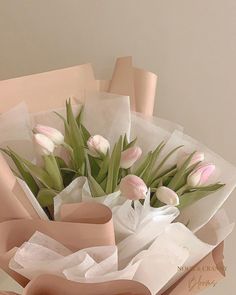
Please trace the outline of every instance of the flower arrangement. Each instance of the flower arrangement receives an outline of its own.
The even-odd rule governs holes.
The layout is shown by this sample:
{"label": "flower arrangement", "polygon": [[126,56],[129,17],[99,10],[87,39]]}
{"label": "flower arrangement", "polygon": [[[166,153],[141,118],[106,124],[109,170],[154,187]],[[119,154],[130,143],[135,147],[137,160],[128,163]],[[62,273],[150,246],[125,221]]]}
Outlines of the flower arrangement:
{"label": "flower arrangement", "polygon": [[[112,80],[108,81],[96,81],[92,74],[91,65],[87,65],[0,82],[0,97],[4,94],[4,105],[0,106],[0,181],[0,266],[24,288],[23,295],[49,294],[70,295],[80,294],[113,295],[131,293],[135,295],[188,295],[198,293],[207,286],[198,287],[193,273],[195,268],[202,280],[216,284],[224,275],[222,269],[222,243],[231,232],[234,225],[230,223],[224,210],[219,210],[236,185],[236,168],[197,141],[185,134],[180,126],[152,116],[156,78],[154,74],[133,67],[131,58],[122,58],[117,61]],[[19,92],[28,104],[22,103],[11,109],[12,104],[18,103]],[[87,96],[83,104],[77,101],[85,91]],[[74,92],[77,99],[64,101]],[[210,266],[215,270],[210,273],[202,270]],[[33,92],[37,100],[36,106],[32,96]]]}
{"label": "flower arrangement", "polygon": [[[27,184],[43,208],[50,208],[53,204],[53,198],[57,195],[77,177],[84,176],[88,178],[89,187],[94,198],[108,195],[119,190],[122,196],[131,200],[143,200],[147,195],[149,189],[151,193],[151,207],[158,207],[171,204],[181,209],[222,188],[224,184],[217,182],[208,184],[208,180],[215,170],[214,164],[204,162],[204,153],[195,151],[181,156],[175,165],[167,169],[162,169],[170,156],[182,148],[180,145],[169,152],[165,157],[161,159],[161,153],[165,146],[165,141],[161,142],[154,150],[145,155],[141,163],[137,163],[142,154],[142,149],[136,145],[137,137],[129,143],[126,135],[120,137],[112,149],[108,140],[100,135],[91,135],[82,122],[83,112],[83,106],[76,118],[74,115],[70,99],[66,104],[66,111],[67,117],[63,118],[60,114],[56,114],[64,121],[64,135],[56,129],[48,126],[38,125],[33,129],[33,136],[37,149],[43,160],[42,167],[26,160],[9,148],[3,150],[13,161],[18,169],[20,176]],[[59,148],[65,149],[66,159],[55,155],[55,151]]]}

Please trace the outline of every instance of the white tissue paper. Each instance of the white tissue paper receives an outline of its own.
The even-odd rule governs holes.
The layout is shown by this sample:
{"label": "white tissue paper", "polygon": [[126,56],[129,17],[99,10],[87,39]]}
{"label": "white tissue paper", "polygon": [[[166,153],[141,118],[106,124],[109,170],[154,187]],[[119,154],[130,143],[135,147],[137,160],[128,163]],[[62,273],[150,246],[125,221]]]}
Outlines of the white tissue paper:
{"label": "white tissue paper", "polygon": [[[43,273],[59,275],[73,281],[91,283],[122,279],[132,279],[140,282],[147,286],[153,295],[167,288],[182,276],[184,272],[179,270],[180,268],[188,270],[208,254],[230,234],[234,225],[230,224],[224,212],[220,211],[216,216],[195,235],[187,228],[183,224],[177,223],[170,224],[166,226],[160,235],[158,235],[148,248],[140,252],[125,265],[121,266],[118,246],[103,246],[84,249],[73,253],[58,242],[43,234],[38,232],[35,233],[28,242],[24,243],[16,252],[14,257],[10,260],[10,268],[29,279],[31,279]],[[127,247],[132,248],[133,244],[127,244]]]}

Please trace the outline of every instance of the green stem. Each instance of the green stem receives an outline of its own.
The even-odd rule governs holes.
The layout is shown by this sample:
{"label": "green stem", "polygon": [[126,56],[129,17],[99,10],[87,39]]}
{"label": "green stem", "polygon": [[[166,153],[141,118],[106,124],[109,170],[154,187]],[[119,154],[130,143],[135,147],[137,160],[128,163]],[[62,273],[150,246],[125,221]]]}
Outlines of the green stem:
{"label": "green stem", "polygon": [[153,195],[150,202],[151,207],[154,207],[155,204],[157,199],[155,195]]}
{"label": "green stem", "polygon": [[64,188],[63,183],[63,181],[60,169],[56,160],[55,156],[52,154],[50,155],[42,157],[44,158],[45,168],[51,179],[53,183],[53,188],[59,191],[60,191]]}
{"label": "green stem", "polygon": [[153,206],[153,207],[157,208],[163,206],[163,204],[157,197],[156,200]]}
{"label": "green stem", "polygon": [[189,188],[189,187],[186,183],[185,185],[181,187],[181,188],[176,191],[177,195],[180,196],[184,194]]}

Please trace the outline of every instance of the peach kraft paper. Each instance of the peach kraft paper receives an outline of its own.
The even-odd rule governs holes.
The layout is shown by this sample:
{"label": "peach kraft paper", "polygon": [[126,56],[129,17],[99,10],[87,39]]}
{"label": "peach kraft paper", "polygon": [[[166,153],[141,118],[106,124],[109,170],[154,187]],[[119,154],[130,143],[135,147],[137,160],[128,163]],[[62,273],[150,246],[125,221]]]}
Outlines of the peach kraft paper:
{"label": "peach kraft paper", "polygon": [[[8,265],[17,248],[30,238],[35,231],[40,231],[59,241],[70,249],[75,251],[86,247],[104,245],[111,245],[115,244],[111,210],[103,205],[95,203],[83,203],[63,206],[60,213],[63,218],[60,222],[42,220],[38,215],[25,195],[18,182],[2,155],[0,155],[0,267],[24,287],[23,295],[93,295],[151,295],[150,291],[144,286],[138,282],[126,280],[120,280],[101,283],[91,283],[85,284],[77,283],[52,275],[42,275],[30,281],[9,269]],[[26,102],[31,113],[48,110],[64,106],[65,100],[69,97],[75,97],[81,102],[85,101],[88,94],[94,92],[107,92],[129,96],[132,110],[142,113],[147,116],[152,116],[154,107],[157,79],[156,75],[133,66],[132,57],[123,57],[117,59],[111,80],[96,80],[91,63],[72,67],[8,80],[0,81],[0,113],[6,112],[14,106],[22,101]],[[183,277],[161,295],[181,295],[196,294],[208,287],[214,285],[225,276],[223,269],[223,245],[221,244]],[[17,293],[0,291],[0,295],[13,295]],[[197,284],[199,278],[207,284]],[[211,272],[203,271],[207,267],[211,267]]]}

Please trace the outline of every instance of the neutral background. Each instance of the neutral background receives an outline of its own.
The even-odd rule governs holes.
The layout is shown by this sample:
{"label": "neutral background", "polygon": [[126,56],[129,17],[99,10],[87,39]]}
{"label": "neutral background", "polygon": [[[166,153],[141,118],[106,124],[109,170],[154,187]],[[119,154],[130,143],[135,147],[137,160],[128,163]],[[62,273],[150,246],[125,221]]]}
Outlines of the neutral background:
{"label": "neutral background", "polygon": [[[158,74],[159,78],[155,112],[160,116],[177,122],[184,126],[186,131],[232,162],[236,165],[236,118],[235,114],[236,106],[236,0],[92,0],[0,0],[0,79],[4,79],[90,62],[94,64],[97,77],[106,78],[110,76],[116,56],[132,55],[137,66],[150,70]],[[234,295],[236,274],[235,251],[236,238],[235,233],[226,241],[225,262],[228,270],[227,278],[215,288],[208,290],[203,294],[226,295]],[[231,219],[235,219],[236,201],[236,192],[225,204]],[[9,286],[4,276],[0,275],[3,285]]]}

